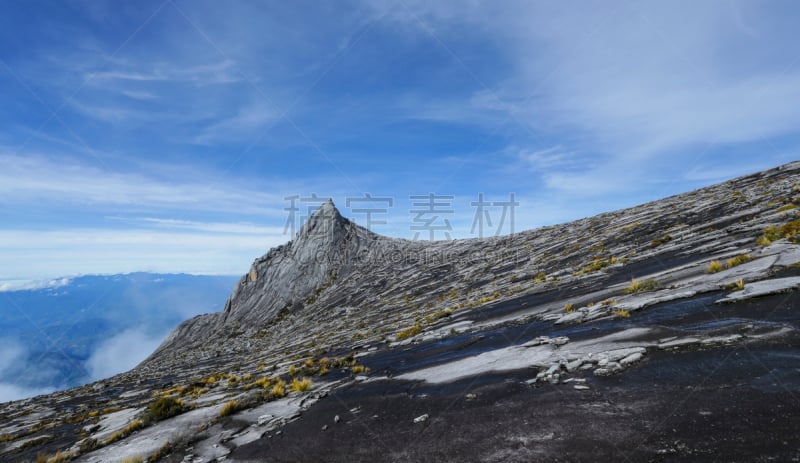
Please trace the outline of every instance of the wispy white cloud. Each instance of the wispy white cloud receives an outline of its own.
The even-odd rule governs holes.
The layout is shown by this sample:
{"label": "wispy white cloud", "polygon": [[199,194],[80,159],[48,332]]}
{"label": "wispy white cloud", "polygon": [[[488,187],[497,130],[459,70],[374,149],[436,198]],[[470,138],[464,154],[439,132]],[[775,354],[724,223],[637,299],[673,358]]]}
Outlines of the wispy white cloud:
{"label": "wispy white cloud", "polygon": [[158,115],[139,109],[135,109],[125,105],[113,105],[109,103],[104,103],[103,105],[95,104],[86,104],[73,100],[70,103],[70,107],[85,116],[106,122],[127,122],[135,120],[140,121],[151,120]]}
{"label": "wispy white cloud", "polygon": [[181,232],[127,229],[123,230],[75,228],[66,230],[50,231],[22,230],[0,230],[0,235],[6,244],[0,244],[0,248],[9,251],[13,248],[20,250],[27,248],[42,249],[53,249],[83,243],[95,246],[118,246],[148,244],[158,248],[197,247],[219,248],[223,244],[222,248],[230,250],[241,249],[249,249],[262,246],[266,243],[275,244],[274,235],[263,235],[256,233],[232,233],[204,234]]}
{"label": "wispy white cloud", "polygon": [[[428,38],[435,47],[457,44],[457,33],[465,28],[487,40],[513,66],[505,78],[487,86],[476,77],[474,95],[467,101],[454,99],[452,108],[436,107],[435,118],[472,123],[482,121],[489,130],[497,127],[497,112],[532,136],[533,152],[550,149],[548,145],[536,146],[540,137],[558,137],[563,152],[573,152],[588,160],[602,152],[606,157],[603,163],[620,167],[668,155],[676,159],[692,159],[710,146],[756,142],[796,132],[800,111],[800,71],[795,52],[785,39],[792,34],[789,21],[777,21],[780,12],[752,2],[652,2],[624,3],[589,2],[578,9],[558,3],[507,2],[456,4],[411,1],[392,18],[408,24],[410,32]],[[461,59],[458,47],[450,47],[468,73],[480,77],[482,68],[472,60]],[[606,169],[597,163],[585,163],[583,170],[599,175]],[[639,173],[649,176],[661,174],[645,165]],[[540,167],[558,171],[564,165],[540,163]],[[674,169],[691,168],[687,163],[675,162]]]}
{"label": "wispy white cloud", "polygon": [[130,370],[150,355],[160,344],[166,334],[152,335],[147,333],[143,330],[132,328],[121,333],[100,344],[88,360],[87,365],[92,380],[103,379]]}
{"label": "wispy white cloud", "polygon": [[[44,289],[56,289],[68,285],[72,281],[68,278],[56,278],[58,279],[38,280],[22,280],[0,281],[0,292],[19,291],[28,291]],[[2,364],[0,364],[0,370],[2,370]]]}
{"label": "wispy white cloud", "polygon": [[576,167],[581,164],[578,154],[575,150],[567,150],[561,145],[556,145],[548,148],[537,150],[533,150],[526,148],[515,148],[517,157],[535,171],[555,169],[567,169]]}
{"label": "wispy white cloud", "polygon": [[692,167],[685,175],[685,179],[692,181],[715,182],[722,181],[759,171],[759,166],[756,162],[743,163],[739,163],[731,165],[719,165],[705,161]]}
{"label": "wispy white cloud", "polygon": [[145,217],[141,218],[115,217],[109,217],[110,220],[120,221],[132,224],[149,225],[160,228],[189,230],[218,233],[247,234],[265,236],[281,234],[283,231],[283,227],[272,227],[255,225],[251,223],[229,223],[207,222],[192,221],[177,219],[169,219]]}
{"label": "wispy white cloud", "polygon": [[88,229],[82,228],[51,231],[31,230],[0,230],[0,279],[39,279],[61,274],[108,274],[144,271],[163,273],[224,274],[234,275],[244,273],[254,258],[264,254],[269,249],[291,239],[281,231],[271,234],[206,232],[135,229],[116,230],[103,228]]}
{"label": "wispy white cloud", "polygon": [[[111,82],[116,81],[151,82],[189,82],[199,86],[236,83],[242,80],[235,68],[235,63],[227,58],[216,62],[183,66],[172,63],[161,62],[151,63],[145,68],[138,62],[116,59],[113,63],[112,69],[93,72],[89,71],[84,77],[86,81],[95,85],[107,85]],[[152,71],[142,71],[142,69],[149,69]]]}
{"label": "wispy white cloud", "polygon": [[265,192],[256,188],[248,189],[240,182],[235,186],[212,174],[195,171],[190,172],[184,167],[184,179],[171,178],[161,180],[158,176],[131,172],[117,172],[64,159],[51,159],[45,156],[0,154],[0,203],[15,204],[22,202],[46,199],[59,203],[106,205],[139,205],[151,208],[178,208],[185,210],[234,212],[241,214],[257,214],[264,217],[284,214],[277,206],[283,202],[281,194]]}
{"label": "wispy white cloud", "polygon": [[155,100],[159,98],[155,93],[147,91],[128,90],[124,90],[120,93],[132,99],[146,101]]}
{"label": "wispy white cloud", "polygon": [[236,142],[243,138],[252,139],[256,134],[256,130],[266,130],[268,126],[278,120],[280,115],[276,108],[269,106],[263,99],[245,107],[239,108],[236,114],[227,118],[223,118],[202,129],[200,134],[194,138],[193,142],[197,144],[207,144],[223,140],[227,142]]}
{"label": "wispy white cloud", "polygon": [[8,373],[15,371],[20,371],[19,366],[27,361],[28,353],[26,349],[17,339],[9,338],[0,338],[0,376],[6,380],[0,383],[0,403],[16,400],[52,392],[54,388],[31,387],[21,384],[23,378],[17,378],[17,383],[9,378],[14,376]]}
{"label": "wispy white cloud", "polygon": [[45,394],[51,393],[56,389],[52,388],[33,388],[0,381],[0,403],[13,401]]}

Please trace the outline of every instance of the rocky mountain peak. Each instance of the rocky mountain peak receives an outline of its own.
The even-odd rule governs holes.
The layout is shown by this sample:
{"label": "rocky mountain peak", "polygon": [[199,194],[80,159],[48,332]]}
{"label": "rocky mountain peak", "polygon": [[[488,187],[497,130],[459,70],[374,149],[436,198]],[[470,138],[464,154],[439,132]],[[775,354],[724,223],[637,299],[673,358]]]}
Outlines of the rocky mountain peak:
{"label": "rocky mountain peak", "polygon": [[309,241],[313,241],[331,243],[335,243],[342,238],[345,228],[349,225],[356,226],[341,215],[331,199],[328,199],[312,214],[298,232],[296,236],[296,248],[307,246]]}
{"label": "rocky mountain peak", "polygon": [[381,238],[343,217],[330,198],[310,216],[292,241],[272,249],[268,253],[254,261],[248,273],[236,284],[223,312],[197,317],[182,324],[169,336],[156,353],[180,346],[185,347],[222,332],[236,332],[256,330],[280,316],[299,311],[314,300],[320,292],[332,286],[340,276],[345,276],[354,270],[354,265],[360,252],[367,251]]}
{"label": "rocky mountain peak", "polygon": [[[444,455],[460,461],[563,459],[578,461],[619,458],[619,441],[634,442],[627,456],[633,461],[705,456],[734,461],[770,458],[780,461],[797,460],[799,406],[789,393],[800,388],[795,354],[800,345],[800,165],[795,163],[627,209],[498,238],[422,242],[378,236],[342,217],[330,200],[312,214],[293,240],[258,258],[237,284],[223,312],[199,316],[182,323],[149,359],[130,372],[91,385],[0,406],[0,461],[34,461],[41,452],[90,463],[127,459],[170,461],[262,461],[264,454],[281,461],[427,461]],[[171,416],[151,421],[152,412],[169,399],[187,404]],[[362,423],[383,445],[365,447]],[[592,423],[591,432],[572,432],[577,423]],[[519,445],[521,437],[535,439],[536,446]],[[442,433],[456,429],[456,439],[442,439]],[[643,437],[631,423],[642,423]],[[749,354],[728,361],[737,351]]]}

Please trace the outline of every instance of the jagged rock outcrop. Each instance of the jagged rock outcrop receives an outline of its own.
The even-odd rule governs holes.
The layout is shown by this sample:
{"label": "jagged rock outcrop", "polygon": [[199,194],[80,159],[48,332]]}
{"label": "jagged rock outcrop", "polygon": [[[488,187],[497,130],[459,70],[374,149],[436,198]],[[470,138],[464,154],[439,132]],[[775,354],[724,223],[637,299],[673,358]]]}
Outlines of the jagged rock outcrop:
{"label": "jagged rock outcrop", "polygon": [[[134,370],[100,383],[0,407],[0,457],[22,459],[62,449],[86,463],[170,454],[165,461],[262,461],[265,454],[278,461],[509,461],[621,459],[647,461],[676,458],[707,460],[800,460],[800,407],[794,397],[799,388],[800,311],[800,161],[628,209],[497,238],[419,242],[377,236],[341,217],[332,202],[324,203],[293,240],[259,258],[237,284],[223,312],[194,318],[180,325],[148,360]],[[158,396],[182,400],[195,409],[140,429],[137,421]],[[372,444],[364,446],[365,429]]]}
{"label": "jagged rock outcrop", "polygon": [[[198,316],[181,324],[166,339],[151,358],[156,358],[163,353],[178,350],[232,333],[253,334],[277,317],[302,310],[305,305],[314,302],[321,292],[336,285],[337,281],[350,279],[352,275],[361,278],[380,266],[387,252],[406,257],[406,251],[420,245],[377,235],[343,217],[329,198],[312,214],[292,241],[272,249],[265,255],[255,260],[249,272],[238,281],[222,312]],[[341,303],[356,304],[361,300],[357,294],[348,294]]]}
{"label": "jagged rock outcrop", "polygon": [[[796,162],[763,172],[646,204],[564,224],[525,231],[510,236],[446,241],[413,241],[379,236],[342,217],[331,200],[324,203],[298,232],[294,240],[273,249],[255,261],[233,290],[223,312],[195,317],[176,328],[153,355],[141,365],[147,370],[165,368],[177,359],[195,361],[228,353],[254,351],[269,347],[278,350],[274,337],[289,336],[323,341],[340,336],[346,319],[339,312],[360,313],[361,323],[371,326],[368,338],[376,339],[415,323],[415,313],[448,309],[449,293],[463,293],[451,300],[463,305],[489,302],[499,295],[542,290],[544,286],[523,287],[522,282],[537,282],[540,275],[546,276],[540,283],[555,286],[587,287],[606,274],[583,270],[589,268],[630,270],[635,264],[667,252],[686,256],[723,250],[742,237],[751,235],[779,214],[767,204],[790,202],[794,179],[800,163]],[[289,322],[275,323],[288,316]]]}
{"label": "jagged rock outcrop", "polygon": [[239,326],[259,326],[275,318],[281,310],[300,310],[308,295],[334,284],[338,277],[346,278],[355,269],[360,253],[369,250],[381,237],[368,231],[341,216],[332,201],[328,200],[313,214],[299,231],[293,241],[274,249],[254,262],[249,273],[241,279],[227,302],[223,313],[224,323]]}

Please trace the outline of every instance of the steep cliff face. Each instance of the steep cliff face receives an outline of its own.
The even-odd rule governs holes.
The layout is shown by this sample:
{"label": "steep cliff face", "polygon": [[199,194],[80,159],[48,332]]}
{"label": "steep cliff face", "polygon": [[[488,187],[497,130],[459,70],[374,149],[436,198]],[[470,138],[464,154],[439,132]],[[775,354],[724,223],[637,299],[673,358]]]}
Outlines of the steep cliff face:
{"label": "steep cliff face", "polygon": [[400,242],[373,233],[341,216],[332,200],[328,200],[310,217],[292,241],[272,249],[265,255],[255,260],[249,272],[238,281],[225,305],[223,312],[198,316],[183,323],[172,332],[151,358],[159,357],[164,352],[207,342],[222,335],[233,333],[252,334],[280,315],[299,311],[318,296],[320,292],[336,284],[337,280],[349,278],[353,273],[357,274],[374,259],[376,249],[382,249],[387,242]]}
{"label": "steep cliff face", "polygon": [[[797,461],[800,404],[791,398],[800,388],[800,240],[800,161],[769,170],[627,209],[498,238],[419,242],[377,236],[341,217],[331,201],[320,207],[292,241],[258,258],[236,286],[223,311],[195,318],[180,325],[148,360],[130,372],[87,386],[0,407],[0,459],[18,461],[66,449],[81,462],[96,463],[174,452],[165,461],[262,461],[265,454],[278,461],[439,461],[513,461],[618,459],[622,447],[625,459],[651,461],[670,455],[685,459]],[[147,425],[138,421],[158,397],[180,399],[189,406],[180,415]],[[364,446],[364,428],[373,441],[385,444]],[[244,409],[229,417],[230,407]]]}
{"label": "steep cliff face", "polygon": [[197,361],[226,353],[235,355],[263,350],[276,351],[292,348],[291,339],[340,344],[353,335],[345,314],[359,317],[357,324],[373,328],[357,335],[377,339],[448,309],[480,306],[499,297],[516,297],[519,293],[538,292],[546,287],[587,287],[611,270],[626,274],[623,279],[638,277],[636,264],[667,253],[686,257],[725,251],[740,242],[750,242],[766,224],[782,222],[790,212],[776,210],[780,206],[796,201],[795,194],[799,162],[632,208],[503,237],[444,241],[412,241],[379,236],[342,217],[330,199],[312,215],[293,240],[256,259],[248,272],[237,282],[223,312],[196,317],[178,326],[142,366],[152,370],[167,368],[178,358]]}
{"label": "steep cliff face", "polygon": [[226,305],[223,315],[225,324],[239,326],[258,326],[273,319],[282,310],[299,310],[306,299],[315,292],[334,283],[338,277],[345,277],[352,271],[359,253],[369,249],[378,236],[342,217],[330,199],[313,214],[291,242],[276,248],[254,262],[249,273],[239,281]]}

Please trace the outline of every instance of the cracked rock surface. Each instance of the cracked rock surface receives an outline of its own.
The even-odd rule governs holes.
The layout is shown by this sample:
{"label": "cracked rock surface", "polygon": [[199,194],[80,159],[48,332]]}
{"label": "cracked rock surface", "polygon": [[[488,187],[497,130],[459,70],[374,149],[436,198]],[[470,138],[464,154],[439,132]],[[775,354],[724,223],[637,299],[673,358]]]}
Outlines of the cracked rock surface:
{"label": "cracked rock surface", "polygon": [[[621,211],[496,238],[429,242],[408,241],[375,235],[342,217],[331,201],[323,205],[290,242],[257,259],[235,287],[222,312],[196,317],[179,325],[147,360],[130,372],[93,384],[0,406],[0,460],[35,461],[38,454],[65,455],[86,463],[140,458],[155,461],[507,461],[624,459],[637,461],[685,458],[703,461],[800,460],[800,390],[800,226],[796,207],[800,202],[800,162],[781,167]],[[168,411],[160,415],[152,410],[158,400]]]}

